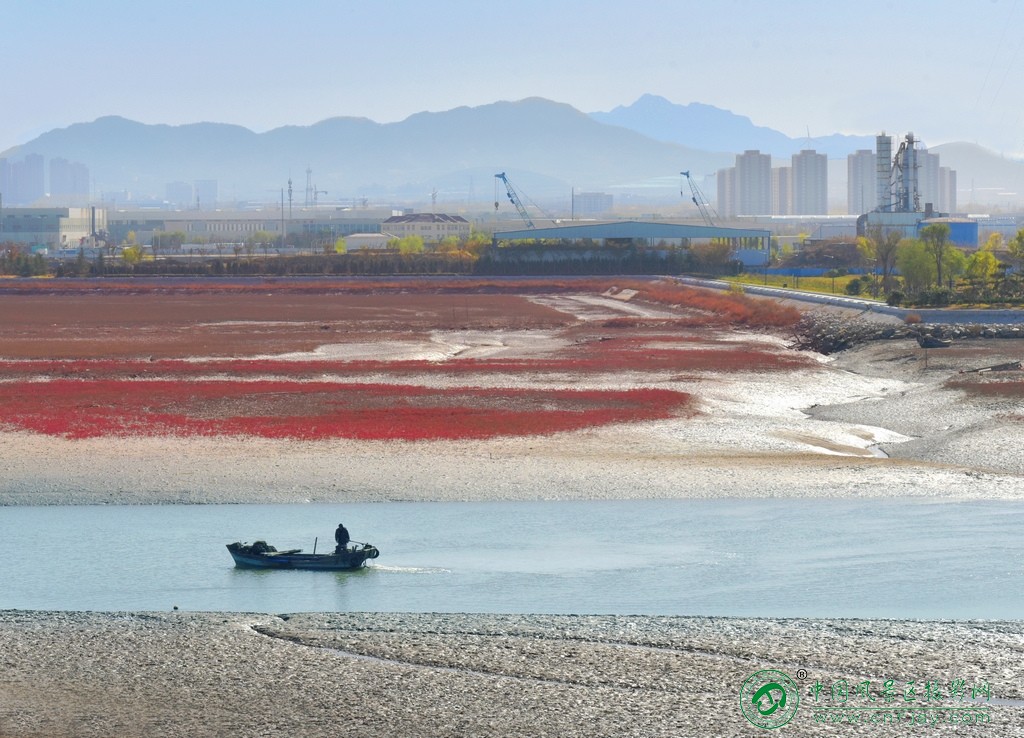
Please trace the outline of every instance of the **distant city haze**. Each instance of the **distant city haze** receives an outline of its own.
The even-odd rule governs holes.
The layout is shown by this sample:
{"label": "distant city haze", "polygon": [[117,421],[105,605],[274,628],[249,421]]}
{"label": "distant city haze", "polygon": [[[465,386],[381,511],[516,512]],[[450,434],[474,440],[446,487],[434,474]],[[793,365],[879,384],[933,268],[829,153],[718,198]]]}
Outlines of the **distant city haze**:
{"label": "distant city haze", "polygon": [[883,0],[840,2],[724,0],[720,2],[589,1],[493,3],[448,0],[442,5],[399,0],[377,4],[314,0],[304,3],[267,2],[165,3],[98,0],[84,13],[78,4],[59,0],[48,3],[6,3],[3,16],[0,152],[25,143],[50,130],[115,114],[141,123],[174,125],[207,121],[236,124],[260,133],[286,125],[308,125],[337,116],[365,117],[380,123],[396,122],[422,111],[441,111],[537,96],[569,104],[582,112],[606,112],[651,93],[678,104],[700,102],[739,114],[792,138],[913,132],[929,147],[957,141],[980,145],[1006,157],[1024,153],[1022,52],[1024,9],[1020,1],[893,3]]}

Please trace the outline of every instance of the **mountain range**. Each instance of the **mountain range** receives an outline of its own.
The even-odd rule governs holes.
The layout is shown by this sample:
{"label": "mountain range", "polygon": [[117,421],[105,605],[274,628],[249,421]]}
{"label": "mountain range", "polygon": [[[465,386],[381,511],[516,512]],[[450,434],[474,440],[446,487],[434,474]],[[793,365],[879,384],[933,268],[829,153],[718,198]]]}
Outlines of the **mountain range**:
{"label": "mountain range", "polygon": [[[796,140],[731,112],[703,104],[678,105],[647,94],[629,106],[587,114],[568,105],[539,98],[416,114],[398,123],[381,124],[365,118],[336,117],[308,126],[286,126],[259,134],[236,124],[200,123],[173,126],[144,124],[113,116],[50,131],[22,145],[0,153],[0,157],[17,158],[30,153],[80,162],[89,166],[94,192],[131,192],[135,199],[162,198],[168,182],[217,179],[222,200],[274,201],[291,178],[296,202],[303,202],[307,168],[312,170],[312,184],[331,202],[360,197],[420,199],[437,192],[441,201],[489,202],[496,172],[506,172],[517,187],[534,197],[566,196],[570,188],[668,196],[679,188],[679,171],[686,169],[701,177],[733,164],[735,153],[756,148],[784,161],[800,149],[813,148],[839,160],[856,149],[874,149],[874,137],[837,135]],[[968,143],[934,147],[945,165],[957,169],[961,192],[970,186],[976,194],[1024,192],[1024,164]]]}
{"label": "mountain range", "polygon": [[608,112],[595,112],[590,114],[594,119],[607,124],[620,126],[643,134],[657,140],[684,144],[697,149],[738,153],[750,149],[768,153],[777,158],[788,158],[804,149],[812,149],[831,158],[844,158],[857,149],[875,149],[875,136],[854,136],[838,134],[815,138],[809,137],[795,139],[773,129],[755,125],[749,118],[712,106],[700,103],[679,105],[659,96],[646,94],[628,106],[619,106]]}

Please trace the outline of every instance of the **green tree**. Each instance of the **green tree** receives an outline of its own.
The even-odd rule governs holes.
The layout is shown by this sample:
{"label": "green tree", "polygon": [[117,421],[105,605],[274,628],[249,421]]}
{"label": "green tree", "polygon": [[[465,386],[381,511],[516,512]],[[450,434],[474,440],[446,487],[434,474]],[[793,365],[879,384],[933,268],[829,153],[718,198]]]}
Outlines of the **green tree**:
{"label": "green tree", "polygon": [[968,279],[973,283],[983,288],[988,287],[995,277],[999,268],[998,260],[991,251],[982,249],[976,252],[966,259],[965,272]]}
{"label": "green tree", "polygon": [[1024,260],[1024,229],[1020,229],[1016,234],[1012,240],[1007,245],[1009,251],[1017,260]]}
{"label": "green tree", "polygon": [[895,230],[890,230],[884,233],[879,229],[879,236],[876,247],[876,260],[881,269],[883,289],[887,291],[895,288],[895,281],[893,277],[893,271],[895,267],[898,246],[902,238],[900,232]]}
{"label": "green tree", "polygon": [[896,263],[908,292],[915,294],[929,287],[935,281],[936,269],[935,263],[924,242],[920,240],[906,238],[899,241],[896,254]]}
{"label": "green tree", "polygon": [[437,243],[436,252],[449,254],[461,251],[462,244],[459,238],[454,235],[449,235]]}
{"label": "green tree", "polygon": [[734,252],[730,243],[724,240],[720,242],[706,242],[693,244],[690,249],[696,267],[699,271],[712,274],[720,274],[726,272],[732,260]]}
{"label": "green tree", "polygon": [[967,257],[962,249],[951,245],[945,252],[943,262],[943,271],[947,278],[951,282],[965,274],[967,263]]}
{"label": "green tree", "polygon": [[492,238],[491,234],[481,231],[479,231],[473,228],[463,247],[465,251],[474,256],[479,256],[479,254],[491,244]]}
{"label": "green tree", "polygon": [[127,266],[132,267],[141,261],[142,253],[141,246],[136,245],[134,246],[127,246],[121,250],[121,255],[122,259]]}
{"label": "green tree", "polygon": [[946,260],[947,251],[950,247],[948,240],[950,232],[949,224],[944,223],[932,223],[921,229],[921,238],[925,245],[926,250],[930,254],[936,265],[936,284],[941,288],[944,282],[944,268]]}
{"label": "green tree", "polygon": [[253,233],[245,239],[245,245],[252,248],[259,247],[263,248],[275,242],[278,238],[272,233],[264,230],[260,230]]}
{"label": "green tree", "polygon": [[403,255],[423,253],[424,249],[424,243],[422,237],[415,235],[411,235],[398,239],[394,239],[389,242],[389,247],[395,248]]}
{"label": "green tree", "polygon": [[982,246],[982,250],[990,252],[998,251],[1003,249],[1005,245],[1005,242],[1002,234],[998,232],[991,232],[988,236],[984,245]]}

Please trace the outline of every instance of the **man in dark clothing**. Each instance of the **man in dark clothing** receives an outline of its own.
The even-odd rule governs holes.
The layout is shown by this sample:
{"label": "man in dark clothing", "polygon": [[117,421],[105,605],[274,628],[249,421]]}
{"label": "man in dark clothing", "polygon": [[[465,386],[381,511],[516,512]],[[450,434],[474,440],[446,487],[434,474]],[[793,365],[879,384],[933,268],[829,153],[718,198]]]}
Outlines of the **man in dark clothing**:
{"label": "man in dark clothing", "polygon": [[339,523],[335,533],[336,546],[335,553],[342,553],[346,548],[350,540],[349,533],[343,524]]}

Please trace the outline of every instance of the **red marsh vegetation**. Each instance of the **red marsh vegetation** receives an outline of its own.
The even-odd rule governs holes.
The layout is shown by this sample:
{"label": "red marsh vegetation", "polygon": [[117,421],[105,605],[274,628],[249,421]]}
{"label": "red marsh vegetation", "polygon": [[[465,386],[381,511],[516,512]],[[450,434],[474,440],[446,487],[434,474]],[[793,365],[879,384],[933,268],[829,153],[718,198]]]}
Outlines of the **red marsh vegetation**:
{"label": "red marsh vegetation", "polygon": [[[631,389],[626,375],[657,373],[656,381],[684,372],[788,371],[814,365],[809,360],[759,344],[718,340],[732,326],[764,328],[788,326],[794,312],[767,301],[682,286],[670,280],[558,279],[489,280],[443,279],[322,280],[17,280],[0,284],[0,426],[74,438],[109,435],[252,435],[280,438],[428,439],[542,434],[601,425],[690,415],[694,398],[671,390]],[[561,347],[542,353],[433,361],[380,359],[287,361],[264,357],[311,350],[326,344],[429,341],[432,331],[465,330],[500,332],[539,329],[565,339]],[[609,325],[581,322],[573,315],[529,300],[530,294],[600,294],[627,288],[639,291],[633,301],[655,305],[674,319],[627,318]],[[575,392],[542,387],[522,389],[525,380],[596,374],[624,376],[622,390]],[[516,388],[478,388],[479,376],[513,375]],[[444,376],[446,389],[418,387],[415,376]]]}
{"label": "red marsh vegetation", "polygon": [[547,434],[607,424],[662,419],[692,413],[692,397],[684,393],[657,389],[594,391],[527,389],[434,389],[417,386],[266,381],[197,381],[56,380],[28,385],[17,382],[0,384],[1,426],[73,439],[113,436],[240,436],[310,440],[341,438],[382,440],[465,439]]}
{"label": "red marsh vegetation", "polygon": [[945,387],[952,389],[959,389],[977,397],[983,397],[1002,398],[1019,400],[1024,398],[1024,379],[1019,378],[1005,379],[1001,378],[995,379],[958,379],[954,378],[946,382]]}

